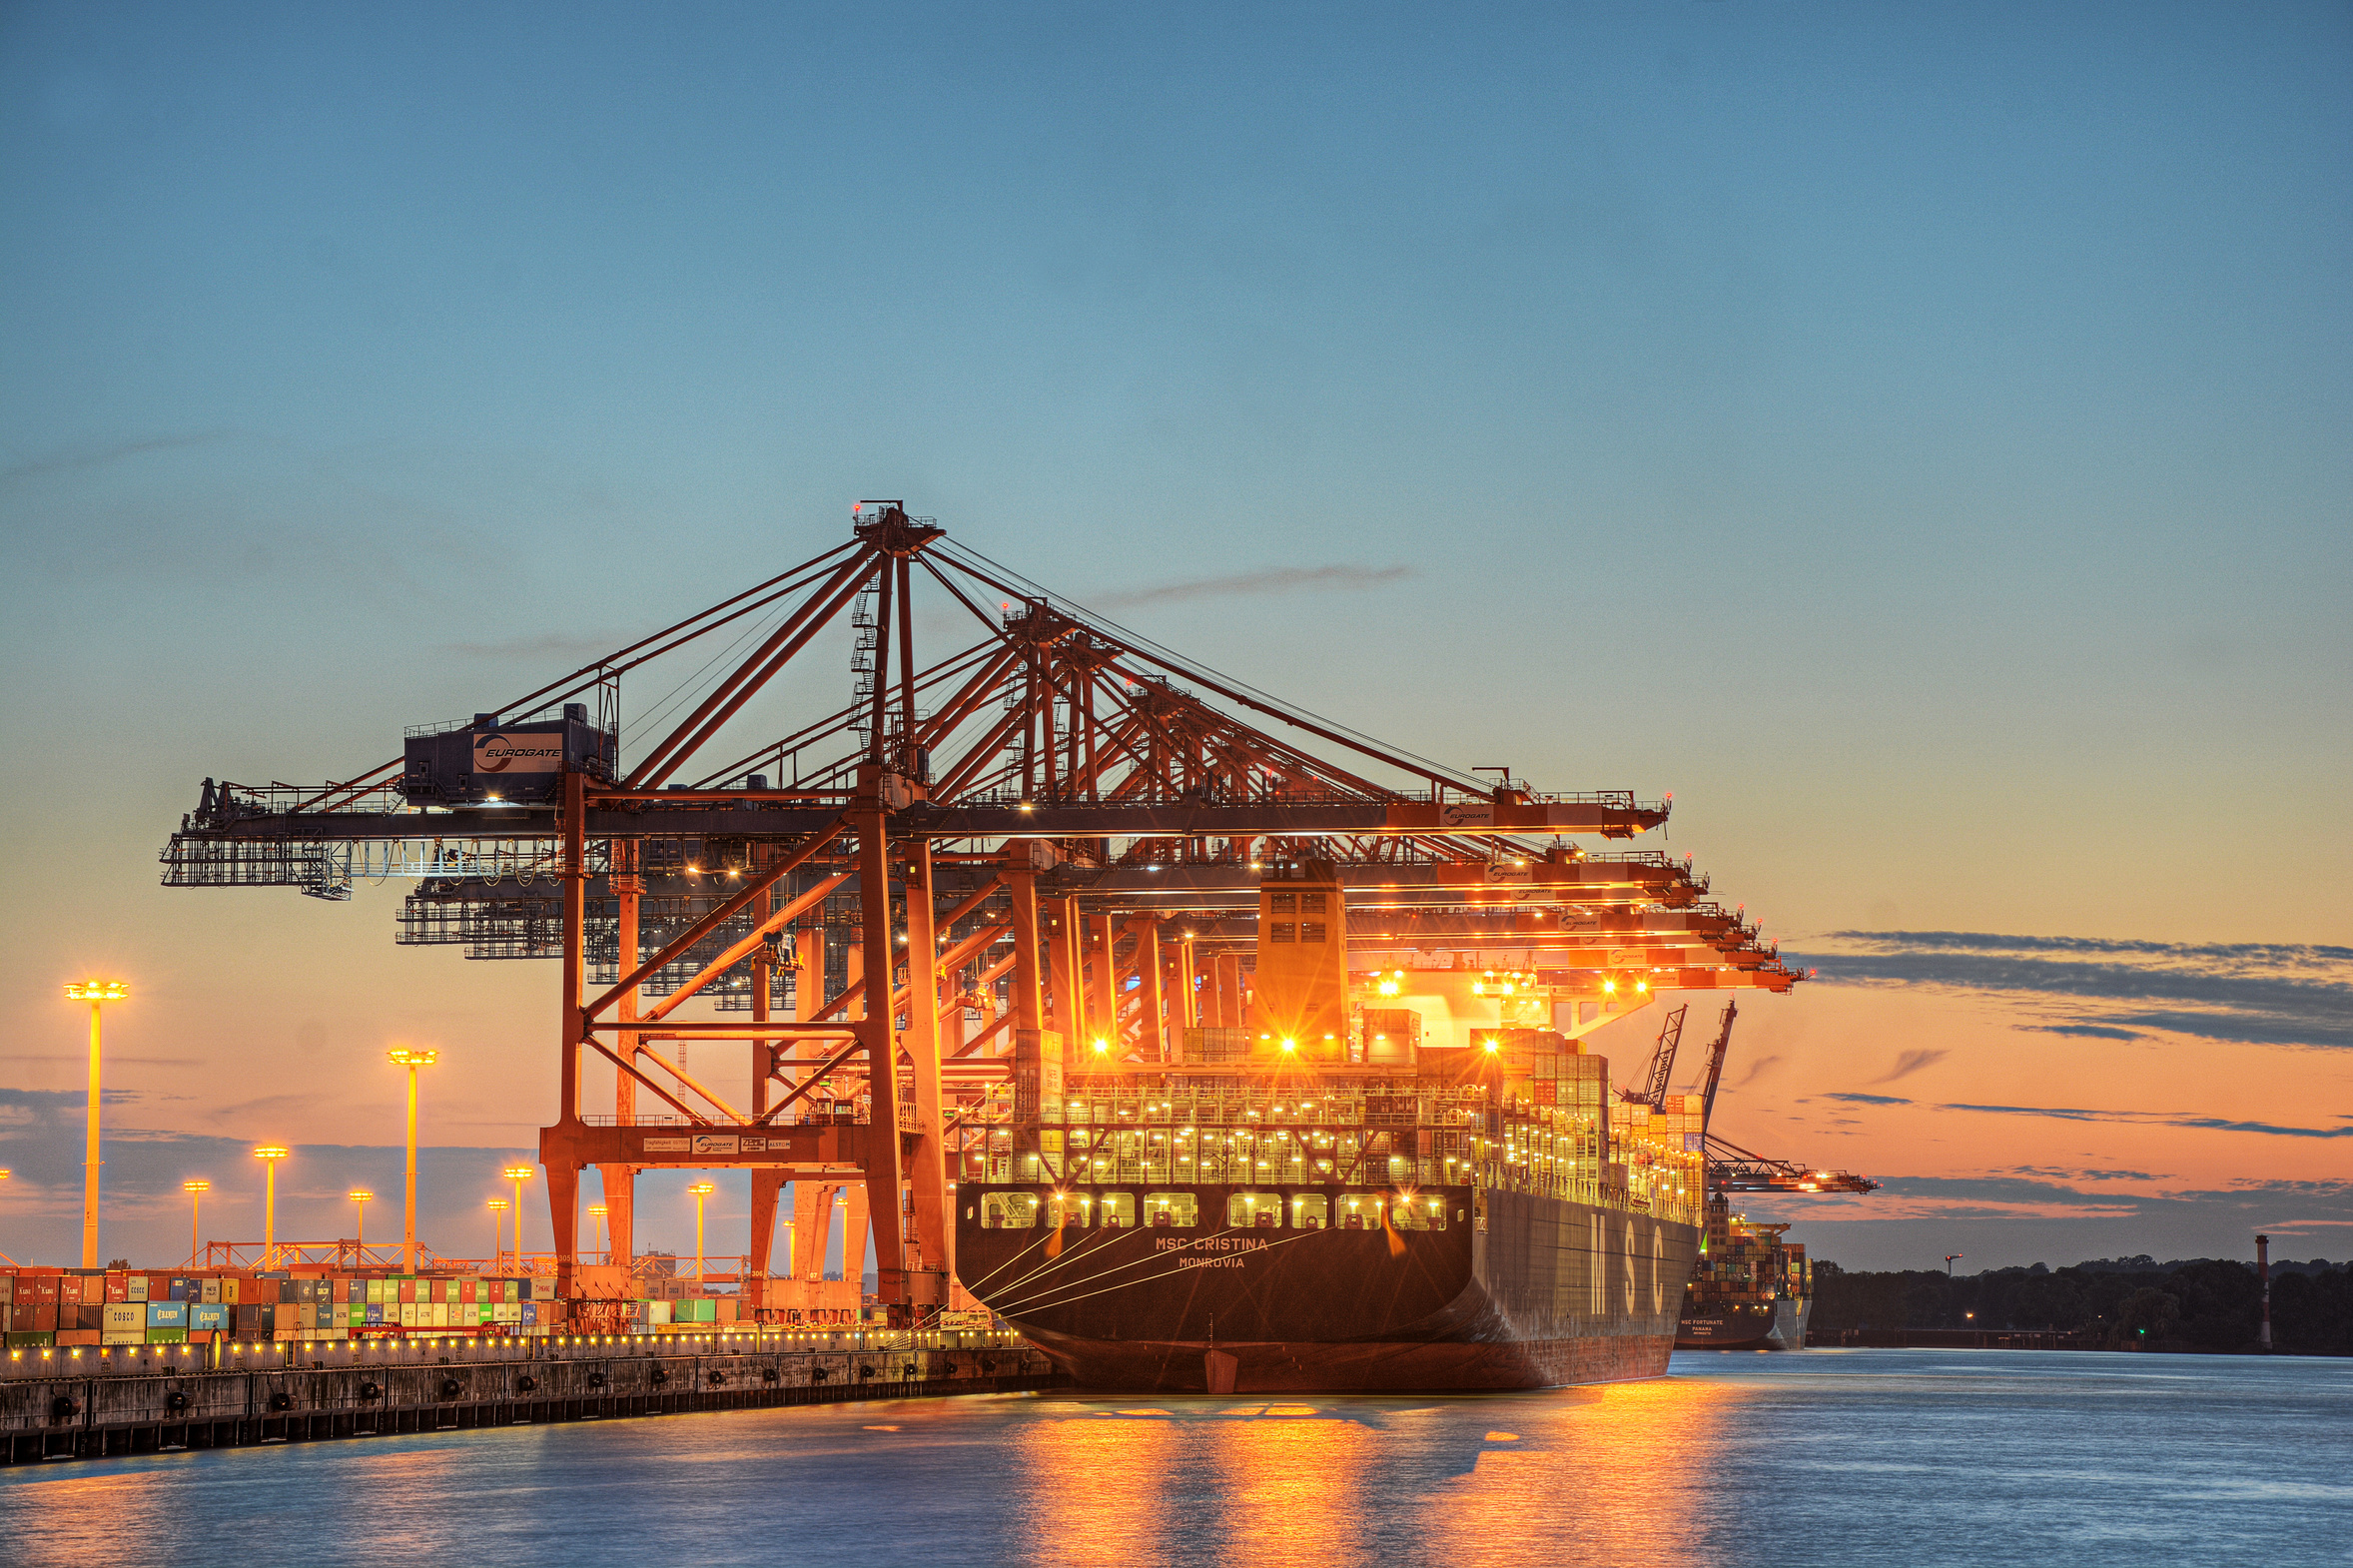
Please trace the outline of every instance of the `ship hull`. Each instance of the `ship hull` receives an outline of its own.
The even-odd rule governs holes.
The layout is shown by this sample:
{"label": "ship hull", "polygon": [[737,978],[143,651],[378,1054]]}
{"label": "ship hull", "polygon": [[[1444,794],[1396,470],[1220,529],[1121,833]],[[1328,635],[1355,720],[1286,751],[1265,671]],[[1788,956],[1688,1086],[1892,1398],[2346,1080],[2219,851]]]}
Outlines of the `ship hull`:
{"label": "ship hull", "polygon": [[[1660,1375],[1673,1348],[1676,1317],[1699,1241],[1698,1227],[1614,1208],[1504,1190],[1439,1187],[1455,1220],[1445,1230],[1075,1230],[1064,1232],[984,1230],[971,1222],[973,1187],[960,1201],[958,1272],[967,1289],[1016,1327],[1083,1386],[1130,1391],[1235,1393],[1522,1389]],[[1226,1188],[1199,1187],[1203,1214],[1224,1212]]]}
{"label": "ship hull", "polygon": [[1722,1304],[1706,1311],[1686,1313],[1678,1324],[1675,1349],[1798,1350],[1805,1348],[1806,1321],[1810,1313],[1810,1299],[1781,1296],[1765,1303]]}

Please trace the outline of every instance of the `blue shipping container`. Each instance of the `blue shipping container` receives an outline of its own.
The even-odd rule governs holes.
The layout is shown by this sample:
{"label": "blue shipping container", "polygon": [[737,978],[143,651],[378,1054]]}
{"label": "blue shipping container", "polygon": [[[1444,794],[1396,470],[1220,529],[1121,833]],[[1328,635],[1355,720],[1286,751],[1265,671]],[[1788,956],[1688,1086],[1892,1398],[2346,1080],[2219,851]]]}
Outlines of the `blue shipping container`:
{"label": "blue shipping container", "polygon": [[188,1327],[188,1305],[183,1301],[150,1301],[147,1305],[147,1323],[150,1328],[159,1327],[184,1328]]}
{"label": "blue shipping container", "polygon": [[371,1303],[364,1306],[365,1317],[364,1326],[383,1326],[385,1307],[380,1303]]}
{"label": "blue shipping container", "polygon": [[184,1277],[174,1277],[169,1280],[168,1299],[174,1302],[186,1302],[189,1298],[189,1280]]}
{"label": "blue shipping container", "polygon": [[536,1325],[536,1302],[525,1301],[520,1303],[521,1321],[522,1325]]}
{"label": "blue shipping container", "polygon": [[222,1330],[228,1325],[229,1307],[216,1303],[194,1302],[187,1305],[188,1327],[198,1330]]}

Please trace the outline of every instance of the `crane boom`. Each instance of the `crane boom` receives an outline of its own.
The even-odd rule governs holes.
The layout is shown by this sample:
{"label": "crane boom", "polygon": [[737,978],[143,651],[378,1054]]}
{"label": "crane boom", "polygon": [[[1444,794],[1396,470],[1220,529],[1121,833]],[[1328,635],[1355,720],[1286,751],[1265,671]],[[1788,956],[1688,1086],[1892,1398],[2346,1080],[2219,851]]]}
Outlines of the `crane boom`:
{"label": "crane boom", "polygon": [[1666,1016],[1647,1073],[1645,1087],[1640,1090],[1621,1090],[1621,1097],[1626,1103],[1646,1104],[1655,1112],[1663,1113],[1670,1080],[1689,1004],[1676,1008]]}
{"label": "crane boom", "polygon": [[1728,1050],[1732,1029],[1737,1016],[1736,1004],[1728,1000],[1721,1022],[1719,1035],[1711,1045],[1703,1091],[1702,1126],[1703,1136],[1708,1129]]}

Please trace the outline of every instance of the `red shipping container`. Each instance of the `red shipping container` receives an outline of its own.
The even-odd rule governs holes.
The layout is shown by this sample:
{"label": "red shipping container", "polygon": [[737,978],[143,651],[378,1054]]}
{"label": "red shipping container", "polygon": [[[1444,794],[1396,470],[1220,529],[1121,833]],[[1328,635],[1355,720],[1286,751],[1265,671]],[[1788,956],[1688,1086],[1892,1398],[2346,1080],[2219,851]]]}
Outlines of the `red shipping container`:
{"label": "red shipping container", "polygon": [[106,1277],[105,1302],[112,1304],[123,1304],[128,1302],[128,1275],[121,1272],[111,1272]]}
{"label": "red shipping container", "polygon": [[23,1301],[25,1286],[29,1283],[32,1288],[31,1300],[36,1304],[44,1304],[54,1307],[58,1300],[59,1278],[55,1273],[28,1276],[19,1275],[19,1299]]}
{"label": "red shipping container", "polygon": [[32,1320],[27,1327],[32,1331],[55,1331],[58,1319],[58,1304],[53,1300],[35,1303],[31,1309]]}
{"label": "red shipping container", "polygon": [[460,1294],[459,1301],[464,1304],[470,1304],[476,1302],[476,1291],[477,1281],[473,1278],[466,1278],[459,1281]]}
{"label": "red shipping container", "polygon": [[417,1281],[413,1279],[402,1279],[399,1284],[399,1303],[413,1303],[418,1300],[417,1291]]}

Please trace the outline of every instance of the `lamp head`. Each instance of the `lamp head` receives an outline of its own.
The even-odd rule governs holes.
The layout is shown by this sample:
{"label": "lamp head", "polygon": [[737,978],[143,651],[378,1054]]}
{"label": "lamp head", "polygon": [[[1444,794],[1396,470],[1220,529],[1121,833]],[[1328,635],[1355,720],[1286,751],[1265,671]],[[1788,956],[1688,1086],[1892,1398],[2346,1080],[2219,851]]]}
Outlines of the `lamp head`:
{"label": "lamp head", "polygon": [[348,1198],[359,1202],[363,1202],[374,1199],[376,1195],[371,1189],[354,1188],[347,1193]]}
{"label": "lamp head", "polygon": [[281,1146],[259,1146],[253,1150],[254,1156],[266,1162],[274,1162],[290,1157],[290,1150]]}
{"label": "lamp head", "polygon": [[707,1196],[715,1191],[715,1185],[707,1181],[692,1183],[687,1190],[691,1193],[698,1196]]}
{"label": "lamp head", "polygon": [[531,1178],[536,1173],[536,1168],[522,1165],[513,1165],[505,1168],[502,1172],[504,1177],[511,1180],[522,1180]]}
{"label": "lamp head", "polygon": [[190,1179],[183,1182],[183,1189],[193,1193],[202,1193],[209,1190],[211,1183],[206,1179]]}
{"label": "lamp head", "polygon": [[127,988],[123,982],[90,980],[66,985],[65,994],[69,1000],[97,1002],[122,1000],[128,997]]}
{"label": "lamp head", "polygon": [[437,1057],[437,1051],[432,1049],[415,1049],[402,1047],[388,1051],[388,1059],[395,1066],[414,1068],[434,1065]]}
{"label": "lamp head", "polygon": [[608,1211],[607,1205],[601,1204],[589,1205],[587,1212],[594,1216],[601,1217],[606,1215]]}
{"label": "lamp head", "polygon": [[509,1207],[508,1200],[501,1198],[492,1198],[487,1200],[486,1206],[495,1211],[503,1212]]}

